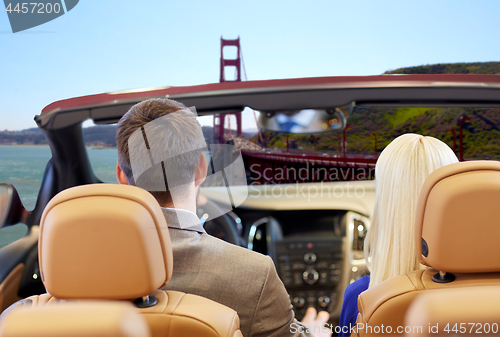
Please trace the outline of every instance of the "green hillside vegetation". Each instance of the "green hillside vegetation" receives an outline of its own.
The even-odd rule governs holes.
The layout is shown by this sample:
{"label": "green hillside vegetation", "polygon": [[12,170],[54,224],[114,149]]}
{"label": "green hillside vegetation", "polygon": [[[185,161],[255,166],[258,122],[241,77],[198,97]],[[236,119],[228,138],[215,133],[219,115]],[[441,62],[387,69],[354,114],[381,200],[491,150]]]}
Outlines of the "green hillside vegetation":
{"label": "green hillside vegetation", "polygon": [[409,119],[420,115],[425,113],[430,109],[428,108],[400,108],[396,110],[395,114],[387,115],[387,120],[395,127],[403,123]]}
{"label": "green hillside vegetation", "polygon": [[473,63],[451,63],[417,66],[413,67],[399,68],[400,69],[386,71],[384,74],[500,74],[500,62],[477,62]]}
{"label": "green hillside vegetation", "polygon": [[[406,133],[415,133],[438,138],[447,144],[453,149],[453,135],[451,130],[455,130],[456,136],[456,143],[455,150],[458,157],[459,153],[459,121],[462,116],[470,118],[472,120],[463,124],[463,143],[465,159],[495,159],[500,160],[500,109],[492,108],[487,109],[481,108],[474,109],[470,108],[355,108],[348,118],[350,129],[346,130],[346,152],[352,154],[356,153],[370,155],[374,154],[375,146],[375,134],[377,138],[377,149],[379,154],[394,138]],[[342,140],[342,133],[328,133],[314,136],[308,135],[289,135],[290,148],[294,149],[340,152]],[[268,148],[286,148],[286,136],[281,134],[265,132]],[[395,120],[403,122],[394,124]],[[257,135],[253,140],[257,142]],[[408,117],[405,121],[402,116]]]}
{"label": "green hillside vegetation", "polygon": [[[455,130],[456,136],[456,151],[458,156],[459,148],[459,121],[462,116],[470,118],[471,122],[463,124],[463,146],[465,159],[500,159],[500,109],[444,108],[420,108],[386,109],[356,109],[349,118],[349,123],[354,130],[359,129],[359,134],[354,135],[351,142],[352,150],[357,151],[365,151],[373,147],[373,137],[362,131],[370,125],[373,130],[373,124],[381,127],[380,131],[376,132],[379,142],[379,148],[383,149],[393,138],[404,133],[411,132],[435,137],[445,142],[453,149],[453,135],[451,130]],[[478,62],[476,63],[461,63],[426,65],[413,67],[402,68],[386,72],[386,74],[500,74],[500,62]],[[385,115],[390,125],[385,125],[379,118]],[[371,119],[365,119],[364,113],[371,115]]]}
{"label": "green hillside vegetation", "polygon": [[380,118],[384,116],[396,115],[398,109],[370,108],[360,108],[354,110],[349,119],[349,124],[352,129],[348,131],[348,150],[356,152],[369,152],[374,150],[374,138],[371,133],[377,134],[379,152],[396,137],[405,133],[415,133],[438,138],[449,145],[453,150],[453,134],[450,130],[455,130],[456,136],[456,151],[458,156],[459,146],[459,121],[461,117],[469,117],[471,121],[463,124],[464,159],[500,159],[500,109],[444,108],[426,108],[424,113],[412,117],[401,123],[394,125],[390,122],[390,118]]}
{"label": "green hillside vegetation", "polygon": [[[346,148],[348,153],[374,154],[375,146],[375,134],[377,138],[377,150],[379,154],[395,137],[405,133],[416,133],[437,138],[448,144],[453,149],[453,138],[452,129],[456,134],[456,152],[459,156],[459,122],[461,117],[468,117],[470,121],[463,124],[463,146],[465,159],[495,159],[500,160],[500,109],[486,108],[445,108],[423,107],[393,108],[370,108],[356,107],[347,118],[350,129],[346,130]],[[483,63],[461,63],[428,65],[396,69],[385,73],[388,74],[500,74],[500,62],[487,62]],[[342,139],[342,133],[329,133],[321,135],[317,135],[315,140],[309,135],[289,135],[289,143],[297,144],[297,147],[307,150],[330,151],[339,152]],[[268,147],[286,147],[286,140],[283,134],[267,133]]]}

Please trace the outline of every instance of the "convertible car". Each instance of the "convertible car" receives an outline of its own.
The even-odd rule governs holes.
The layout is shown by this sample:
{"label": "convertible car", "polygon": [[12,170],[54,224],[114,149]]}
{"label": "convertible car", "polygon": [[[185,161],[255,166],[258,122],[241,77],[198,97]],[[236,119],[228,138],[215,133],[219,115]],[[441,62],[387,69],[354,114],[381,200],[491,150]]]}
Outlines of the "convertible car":
{"label": "convertible car", "polygon": [[500,75],[382,75],[361,77],[326,77],[220,83],[181,87],[169,87],[105,93],[62,100],[49,105],[34,119],[44,135],[52,153],[44,172],[35,208],[30,212],[25,211],[12,185],[0,185],[0,226],[11,226],[23,221],[29,229],[26,236],[0,249],[0,311],[19,299],[46,291],[39,276],[37,247],[39,222],[45,206],[59,192],[74,186],[101,183],[100,178],[95,175],[88,156],[81,124],[91,119],[94,124],[115,124],[132,105],[149,98],[171,98],[196,109],[208,146],[207,158],[215,162],[217,145],[231,146],[232,161],[242,161],[241,171],[231,173],[233,178],[205,184],[200,196],[198,211],[208,233],[234,244],[271,256],[299,319],[310,306],[330,312],[332,323],[338,322],[345,288],[348,284],[368,273],[363,252],[363,240],[370,226],[375,194],[374,169],[378,155],[389,142],[400,134],[411,132],[434,136],[446,142],[461,160],[478,159],[498,159],[500,155]]}

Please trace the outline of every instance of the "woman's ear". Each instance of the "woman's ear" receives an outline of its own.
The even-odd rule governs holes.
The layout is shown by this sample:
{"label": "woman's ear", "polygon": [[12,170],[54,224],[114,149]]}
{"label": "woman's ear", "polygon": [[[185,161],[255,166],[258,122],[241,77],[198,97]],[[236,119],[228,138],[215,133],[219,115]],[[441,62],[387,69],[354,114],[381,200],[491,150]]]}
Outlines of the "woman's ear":
{"label": "woman's ear", "polygon": [[201,185],[205,180],[207,175],[207,162],[205,156],[202,154],[200,154],[200,159],[195,174],[195,187],[197,187]]}
{"label": "woman's ear", "polygon": [[122,170],[117,160],[116,174],[117,180],[119,184],[129,185],[128,184],[128,180],[125,174]]}

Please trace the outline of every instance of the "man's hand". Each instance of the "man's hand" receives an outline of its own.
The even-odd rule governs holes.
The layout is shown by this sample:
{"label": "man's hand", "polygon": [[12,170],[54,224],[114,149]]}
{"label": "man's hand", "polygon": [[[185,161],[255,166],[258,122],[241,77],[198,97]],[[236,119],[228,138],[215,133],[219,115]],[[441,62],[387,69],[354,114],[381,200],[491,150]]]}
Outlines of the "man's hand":
{"label": "man's hand", "polygon": [[330,328],[324,328],[324,325],[328,320],[330,316],[328,312],[322,311],[317,314],[317,311],[313,307],[309,307],[307,310],[305,315],[302,321],[303,324],[311,328],[311,330],[314,334],[315,337],[329,337],[333,334]]}

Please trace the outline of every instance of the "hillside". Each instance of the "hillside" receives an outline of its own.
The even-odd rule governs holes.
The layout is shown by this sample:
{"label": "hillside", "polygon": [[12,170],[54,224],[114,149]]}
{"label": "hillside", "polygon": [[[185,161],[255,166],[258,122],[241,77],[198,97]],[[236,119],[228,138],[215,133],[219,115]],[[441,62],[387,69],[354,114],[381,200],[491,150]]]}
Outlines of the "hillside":
{"label": "hillside", "polygon": [[[456,152],[458,157],[459,147],[459,121],[462,116],[471,120],[463,124],[463,146],[465,159],[495,159],[500,160],[500,109],[490,109],[417,107],[397,108],[371,108],[355,107],[347,119],[349,127],[346,131],[346,152],[354,153],[374,154],[375,144],[375,134],[377,138],[377,149],[379,154],[395,137],[405,133],[416,133],[437,138],[445,142],[453,149],[453,138],[452,129],[456,134]],[[447,74],[500,74],[500,62],[486,62],[484,63],[461,63],[428,65],[404,68],[388,71],[384,74],[428,74],[432,73]],[[318,135],[315,139],[310,136],[293,135],[288,138],[297,147],[310,150],[340,151],[342,139],[342,133]],[[269,147],[287,147],[284,135],[266,133]]]}
{"label": "hillside", "polygon": [[[117,125],[97,125],[91,127],[83,128],[83,133],[86,146],[105,147],[116,147],[116,135]],[[21,144],[26,145],[36,145],[47,144],[47,143],[40,129],[36,128],[31,128],[20,131],[0,131],[0,145],[17,145]],[[202,129],[204,135],[207,143],[211,143],[213,138],[213,127],[209,126],[203,126]],[[248,139],[254,134],[252,133],[243,132],[243,137]],[[225,130],[227,136],[229,133],[229,129]],[[234,129],[232,132],[233,136],[236,135]]]}
{"label": "hillside", "polygon": [[374,138],[371,133],[377,134],[379,152],[393,139],[402,134],[410,132],[435,137],[443,141],[453,148],[453,129],[456,134],[456,150],[458,155],[459,147],[459,121],[462,116],[471,119],[469,123],[463,123],[464,159],[500,159],[500,109],[444,108],[430,108],[394,108],[390,109],[378,108],[359,108],[354,111],[349,118],[349,124],[352,128],[349,132],[349,150],[366,152],[374,150]]}
{"label": "hillside", "polygon": [[474,63],[450,63],[427,65],[401,68],[387,71],[383,74],[500,74],[500,62],[476,62]]}
{"label": "hillside", "polygon": [[[88,127],[83,129],[84,138],[86,146],[111,147],[116,147],[116,125],[98,125],[96,126]],[[31,128],[26,130],[16,131],[0,131],[0,144],[8,145],[12,144],[35,145],[47,144],[45,138],[40,129],[36,128]]]}
{"label": "hillside", "polygon": [[[470,118],[470,122],[463,124],[464,159],[500,159],[500,109],[484,108],[475,109],[471,108],[435,108],[431,107],[417,108],[408,108],[388,109],[374,108],[356,109],[349,118],[349,124],[352,128],[351,149],[357,151],[368,151],[374,148],[374,142],[372,133],[376,133],[379,141],[379,149],[383,149],[393,138],[401,134],[409,132],[432,136],[440,139],[453,148],[453,138],[452,129],[456,134],[456,151],[459,152],[459,121],[462,116]],[[500,62],[485,62],[483,63],[460,63],[427,65],[403,68],[385,72],[388,74],[500,74]]]}

